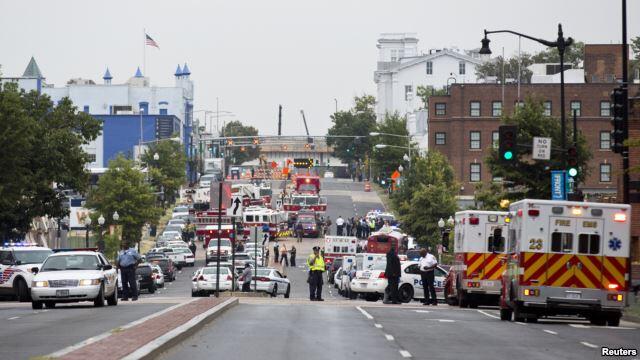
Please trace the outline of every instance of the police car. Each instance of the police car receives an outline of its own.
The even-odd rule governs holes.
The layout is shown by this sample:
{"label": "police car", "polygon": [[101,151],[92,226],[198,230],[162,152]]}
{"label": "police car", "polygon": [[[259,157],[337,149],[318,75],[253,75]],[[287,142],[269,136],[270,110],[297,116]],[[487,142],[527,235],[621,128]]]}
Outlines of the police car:
{"label": "police car", "polygon": [[33,277],[31,293],[33,309],[42,309],[44,304],[48,308],[54,308],[57,303],[64,303],[86,301],[93,301],[95,307],[103,307],[105,298],[110,306],[116,306],[118,301],[117,280],[117,272],[102,254],[94,251],[66,251],[50,255],[38,270],[37,266],[31,270],[37,274]]}
{"label": "police car", "polygon": [[52,252],[49,248],[26,244],[16,244],[8,245],[0,248],[0,295],[9,296],[15,296],[18,301],[25,302],[30,301],[30,297],[31,285],[33,277],[32,268],[39,268],[45,260]]}
{"label": "police car", "polygon": [[[399,300],[404,303],[408,303],[413,299],[424,299],[424,290],[419,269],[419,262],[412,261],[408,261],[401,264],[401,278],[399,286]],[[435,268],[434,284],[437,299],[444,301],[444,285],[447,275],[447,271],[439,266]]]}

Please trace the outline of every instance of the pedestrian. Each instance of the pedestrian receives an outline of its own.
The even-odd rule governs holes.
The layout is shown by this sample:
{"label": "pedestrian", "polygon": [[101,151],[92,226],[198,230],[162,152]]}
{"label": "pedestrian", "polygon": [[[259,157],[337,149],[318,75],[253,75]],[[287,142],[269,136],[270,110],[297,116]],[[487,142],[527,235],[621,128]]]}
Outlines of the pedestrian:
{"label": "pedestrian", "polygon": [[361,221],[360,217],[356,217],[355,224],[354,223],[356,230],[356,237],[359,239],[363,238],[362,237],[362,228]]}
{"label": "pedestrian", "polygon": [[421,257],[419,261],[419,268],[424,291],[424,296],[423,305],[427,305],[431,304],[435,306],[437,303],[436,293],[434,285],[435,269],[438,263],[434,255],[433,255],[426,249],[422,249],[420,252]]}
{"label": "pedestrian", "polygon": [[274,257],[275,263],[278,263],[279,259],[279,244],[277,240],[276,240],[273,248],[274,250]]}
{"label": "pedestrian", "polygon": [[237,247],[236,251],[239,252],[244,252],[244,246],[243,241],[239,241]]}
{"label": "pedestrian", "polygon": [[325,301],[322,299],[323,273],[325,270],[325,265],[323,257],[319,254],[320,250],[317,246],[313,248],[313,254],[308,257],[307,261],[307,265],[309,269],[308,281],[309,285],[310,293],[310,301]]}
{"label": "pedestrian", "polygon": [[322,257],[324,258],[325,254],[325,247],[323,247],[325,246],[321,247],[320,252]]}
{"label": "pedestrian", "polygon": [[332,223],[330,216],[327,216],[325,223],[325,235],[330,235],[330,230]]}
{"label": "pedestrian", "polygon": [[301,222],[297,222],[295,227],[295,231],[297,239],[297,242],[301,243],[302,242],[302,238],[304,233],[303,226]]}
{"label": "pedestrian", "polygon": [[197,247],[194,241],[192,240],[189,245],[189,248],[194,256],[195,258]]}
{"label": "pedestrian", "polygon": [[353,218],[348,218],[346,222],[346,236],[351,236],[352,229],[353,223]]}
{"label": "pedestrian", "polygon": [[399,258],[392,246],[389,251],[386,255],[387,263],[386,261],[385,276],[387,277],[388,281],[387,291],[389,295],[388,299],[383,303],[388,304],[401,304],[398,300],[398,291],[399,281],[401,274],[401,267]]}
{"label": "pedestrian", "polygon": [[289,266],[288,256],[288,252],[285,244],[282,244],[282,246],[280,246],[280,264],[282,265],[283,261],[285,265],[283,266]]}
{"label": "pedestrian", "polygon": [[127,301],[131,297],[132,301],[136,301],[138,298],[138,292],[136,280],[136,272],[135,274],[136,267],[141,258],[139,254],[134,247],[128,247],[126,243],[121,244],[121,250],[118,255],[117,262],[118,269],[120,270],[123,292],[123,301]]}
{"label": "pedestrian", "polygon": [[245,268],[241,276],[242,281],[242,292],[250,292],[250,284],[252,280],[252,270],[249,264],[245,264]]}
{"label": "pedestrian", "polygon": [[376,231],[375,227],[376,225],[375,218],[374,220],[373,218],[369,220],[369,224],[368,233],[369,236],[374,232]]}
{"label": "pedestrian", "polygon": [[290,263],[292,267],[296,267],[296,256],[297,250],[295,246],[292,246],[292,247],[290,251]]}
{"label": "pedestrian", "polygon": [[337,236],[343,236],[343,231],[345,222],[343,218],[339,215],[337,219],[336,218]]}

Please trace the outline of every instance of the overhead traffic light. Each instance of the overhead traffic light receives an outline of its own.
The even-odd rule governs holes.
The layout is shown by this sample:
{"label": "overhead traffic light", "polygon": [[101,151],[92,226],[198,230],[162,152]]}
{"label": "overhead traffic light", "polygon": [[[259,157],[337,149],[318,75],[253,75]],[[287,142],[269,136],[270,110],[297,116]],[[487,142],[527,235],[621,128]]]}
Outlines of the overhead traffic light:
{"label": "overhead traffic light", "polygon": [[509,162],[513,162],[517,160],[517,126],[513,125],[501,125],[499,128],[499,157],[500,161]]}
{"label": "overhead traffic light", "polygon": [[625,102],[626,97],[622,88],[615,88],[611,94],[611,110],[613,130],[611,134],[611,150],[615,153],[622,153],[623,149],[624,135],[624,115],[626,103]]}
{"label": "overhead traffic light", "polygon": [[569,176],[574,177],[578,174],[578,153],[577,148],[574,146],[567,149],[567,163],[568,167],[567,171]]}

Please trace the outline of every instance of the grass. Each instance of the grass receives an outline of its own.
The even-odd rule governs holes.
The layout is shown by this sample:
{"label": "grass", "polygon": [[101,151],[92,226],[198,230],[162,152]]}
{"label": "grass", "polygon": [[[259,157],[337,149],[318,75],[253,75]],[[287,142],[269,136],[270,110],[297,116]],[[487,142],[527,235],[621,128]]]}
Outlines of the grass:
{"label": "grass", "polygon": [[625,309],[625,315],[629,315],[634,317],[640,319],[640,300],[636,297],[634,295],[630,294],[630,303],[631,303],[629,307]]}

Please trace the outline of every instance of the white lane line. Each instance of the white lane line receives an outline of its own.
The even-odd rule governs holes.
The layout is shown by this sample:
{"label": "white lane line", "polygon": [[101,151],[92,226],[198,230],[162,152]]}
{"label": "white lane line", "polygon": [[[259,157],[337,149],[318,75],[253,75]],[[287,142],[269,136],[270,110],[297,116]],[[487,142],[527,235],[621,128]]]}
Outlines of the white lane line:
{"label": "white lane line", "polygon": [[415,311],[417,313],[429,313],[432,311],[424,310],[412,310]]}
{"label": "white lane line", "polygon": [[482,310],[478,310],[478,312],[489,317],[497,319],[500,319],[499,316],[494,315],[489,313]]}
{"label": "white lane line", "polygon": [[375,327],[379,329],[383,328],[384,327],[380,324],[376,324],[378,323],[374,324]]}
{"label": "white lane line", "polygon": [[394,339],[394,337],[393,336],[389,334],[385,334],[385,338],[389,341],[393,341]]}
{"label": "white lane line", "polygon": [[451,323],[455,322],[455,320],[447,319],[438,319],[439,322],[444,322]]}
{"label": "white lane line", "polygon": [[558,334],[557,332],[545,329],[543,331],[545,332],[553,335],[557,335]]}
{"label": "white lane line", "polygon": [[586,342],[583,341],[579,343],[583,344],[582,345],[592,348],[598,348],[598,345],[596,345]]}
{"label": "white lane line", "polygon": [[19,316],[15,316],[15,317],[8,318],[8,320],[13,320],[21,318]]}
{"label": "white lane line", "polygon": [[526,326],[526,323],[520,322],[515,322],[515,324]]}
{"label": "white lane line", "polygon": [[403,358],[411,358],[412,356],[408,351],[404,350],[399,350],[399,352]]}
{"label": "white lane line", "polygon": [[569,326],[576,328],[582,328],[586,329],[590,328],[590,326],[579,324],[569,324]]}
{"label": "white lane line", "polygon": [[373,316],[371,315],[359,306],[356,306],[356,310],[357,309],[366,317],[371,320],[373,319]]}

